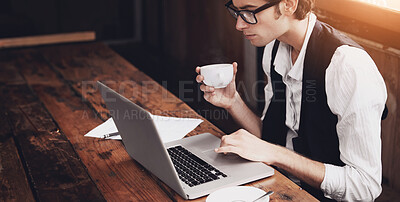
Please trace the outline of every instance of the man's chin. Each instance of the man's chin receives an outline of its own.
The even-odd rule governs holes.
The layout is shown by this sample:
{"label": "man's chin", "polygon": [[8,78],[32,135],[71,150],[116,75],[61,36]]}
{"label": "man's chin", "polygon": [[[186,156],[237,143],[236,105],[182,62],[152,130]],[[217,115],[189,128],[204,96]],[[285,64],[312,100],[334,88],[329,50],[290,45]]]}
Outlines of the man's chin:
{"label": "man's chin", "polygon": [[252,45],[258,47],[264,47],[268,44],[272,42],[272,41],[267,42],[263,41],[255,40],[249,40]]}
{"label": "man's chin", "polygon": [[258,47],[262,47],[266,46],[266,44],[259,42],[261,41],[253,40],[249,40],[252,45]]}

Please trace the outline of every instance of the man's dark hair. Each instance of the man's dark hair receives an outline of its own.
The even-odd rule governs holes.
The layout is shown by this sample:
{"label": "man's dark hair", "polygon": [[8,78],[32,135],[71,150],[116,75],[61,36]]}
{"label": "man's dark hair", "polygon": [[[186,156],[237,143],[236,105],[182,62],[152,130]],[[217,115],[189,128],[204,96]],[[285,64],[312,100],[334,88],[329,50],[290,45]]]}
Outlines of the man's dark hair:
{"label": "man's dark hair", "polygon": [[314,6],[314,1],[316,0],[299,0],[297,9],[294,14],[295,14],[296,19],[300,20],[304,19],[307,15],[312,10]]}

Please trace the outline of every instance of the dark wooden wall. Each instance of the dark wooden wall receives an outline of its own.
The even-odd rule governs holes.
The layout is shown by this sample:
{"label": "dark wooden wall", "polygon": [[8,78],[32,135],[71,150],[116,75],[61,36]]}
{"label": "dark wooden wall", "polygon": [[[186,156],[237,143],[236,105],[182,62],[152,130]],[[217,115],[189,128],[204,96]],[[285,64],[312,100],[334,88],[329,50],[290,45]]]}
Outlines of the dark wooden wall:
{"label": "dark wooden wall", "polygon": [[134,13],[135,7],[134,0],[127,1],[125,0],[84,0],[86,1],[72,0],[67,1],[59,0],[46,0],[36,1],[14,0],[0,0],[0,38],[51,34],[58,33],[84,31],[95,31],[97,35],[97,39],[104,40],[114,40],[122,38],[130,38],[135,37],[135,29],[139,27],[134,25]]}

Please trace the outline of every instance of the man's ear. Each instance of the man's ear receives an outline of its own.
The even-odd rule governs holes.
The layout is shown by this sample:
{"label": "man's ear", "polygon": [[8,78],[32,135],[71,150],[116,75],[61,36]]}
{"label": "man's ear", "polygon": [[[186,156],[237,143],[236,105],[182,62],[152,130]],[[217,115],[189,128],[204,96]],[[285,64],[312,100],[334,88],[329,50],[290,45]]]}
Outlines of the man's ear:
{"label": "man's ear", "polygon": [[298,5],[298,1],[300,0],[283,0],[282,3],[283,6],[282,13],[289,16],[293,15],[297,9]]}

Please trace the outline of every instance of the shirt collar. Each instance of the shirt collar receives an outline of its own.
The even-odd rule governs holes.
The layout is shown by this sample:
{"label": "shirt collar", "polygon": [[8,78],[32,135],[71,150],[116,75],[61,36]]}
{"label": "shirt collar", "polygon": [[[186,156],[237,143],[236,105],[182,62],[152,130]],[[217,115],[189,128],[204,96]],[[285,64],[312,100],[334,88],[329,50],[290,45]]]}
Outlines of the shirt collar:
{"label": "shirt collar", "polygon": [[286,76],[290,67],[286,60],[290,57],[290,46],[284,43],[280,43],[279,46],[274,63],[275,71],[281,75],[282,77]]}

